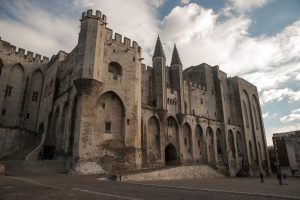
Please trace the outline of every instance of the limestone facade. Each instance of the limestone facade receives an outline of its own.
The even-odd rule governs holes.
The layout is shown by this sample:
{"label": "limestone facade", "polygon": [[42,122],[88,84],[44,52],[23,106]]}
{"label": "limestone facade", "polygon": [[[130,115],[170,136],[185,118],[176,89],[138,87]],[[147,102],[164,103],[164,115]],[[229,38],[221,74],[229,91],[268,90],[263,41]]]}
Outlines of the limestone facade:
{"label": "limestone facade", "polygon": [[[89,10],[82,14],[80,31],[77,45],[69,54],[61,51],[50,59],[31,52],[16,48],[7,42],[0,40],[0,86],[1,90],[0,97],[1,112],[0,119],[0,159],[7,158],[23,148],[31,150],[27,152],[23,150],[25,160],[50,159],[61,159],[66,161],[68,168],[78,171],[85,162],[99,167],[98,171],[108,172],[130,169],[138,170],[143,168],[176,164],[207,164],[232,176],[243,173],[257,174],[260,169],[269,172],[269,161],[262,117],[257,88],[245,80],[238,77],[229,78],[219,67],[203,64],[184,69],[175,45],[171,65],[168,67],[159,36],[155,48],[152,67],[142,64],[141,48],[138,43],[120,35],[107,28],[106,16],[98,11]],[[27,136],[35,140],[30,148],[26,140]]]}

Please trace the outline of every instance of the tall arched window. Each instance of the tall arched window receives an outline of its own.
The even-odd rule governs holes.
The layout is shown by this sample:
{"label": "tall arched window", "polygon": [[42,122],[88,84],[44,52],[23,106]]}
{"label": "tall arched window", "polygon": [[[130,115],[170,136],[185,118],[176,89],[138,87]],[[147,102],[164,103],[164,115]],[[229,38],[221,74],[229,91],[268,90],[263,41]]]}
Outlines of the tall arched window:
{"label": "tall arched window", "polygon": [[249,127],[249,118],[248,111],[245,101],[243,101],[244,115],[245,115],[246,127]]}

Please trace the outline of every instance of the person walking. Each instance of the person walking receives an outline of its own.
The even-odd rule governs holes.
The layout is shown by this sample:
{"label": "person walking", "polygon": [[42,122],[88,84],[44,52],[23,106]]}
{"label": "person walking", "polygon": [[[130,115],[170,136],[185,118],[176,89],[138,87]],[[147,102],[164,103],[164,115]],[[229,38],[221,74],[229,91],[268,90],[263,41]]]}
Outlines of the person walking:
{"label": "person walking", "polygon": [[260,172],[260,182],[263,183],[264,183],[264,177],[263,172]]}
{"label": "person walking", "polygon": [[288,185],[287,178],[286,174],[283,174],[283,181],[284,185]]}

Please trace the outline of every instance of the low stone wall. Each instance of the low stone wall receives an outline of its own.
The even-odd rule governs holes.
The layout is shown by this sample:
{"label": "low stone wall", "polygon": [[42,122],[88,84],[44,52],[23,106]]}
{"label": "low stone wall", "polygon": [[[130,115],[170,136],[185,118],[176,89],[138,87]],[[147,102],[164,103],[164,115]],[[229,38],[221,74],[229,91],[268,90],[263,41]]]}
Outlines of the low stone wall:
{"label": "low stone wall", "polygon": [[206,165],[202,165],[200,166],[182,166],[168,169],[164,169],[156,171],[142,173],[123,175],[121,177],[121,181],[140,181],[161,180],[173,180],[184,179],[205,178],[212,177],[217,178],[215,177],[221,178],[225,176],[221,174],[217,171]]}
{"label": "low stone wall", "polygon": [[25,145],[31,140],[35,133],[29,131],[17,129],[18,128],[8,128],[0,127],[0,160],[5,156],[6,156],[15,152],[22,148]]}

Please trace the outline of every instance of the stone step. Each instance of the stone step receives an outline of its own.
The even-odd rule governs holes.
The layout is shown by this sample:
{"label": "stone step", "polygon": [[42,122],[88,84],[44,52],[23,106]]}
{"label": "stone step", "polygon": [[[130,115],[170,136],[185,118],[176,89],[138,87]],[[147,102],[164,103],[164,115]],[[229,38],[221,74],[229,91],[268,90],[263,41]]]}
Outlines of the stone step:
{"label": "stone step", "polygon": [[65,163],[64,161],[50,160],[46,160],[42,161],[4,161],[3,163],[5,166],[5,175],[16,176],[39,175],[46,174],[59,174],[66,173]]}
{"label": "stone step", "polygon": [[181,166],[168,169],[154,170],[156,171],[138,173],[122,175],[120,176],[121,181],[140,181],[159,180],[168,180],[189,179],[198,178],[219,177],[224,177],[224,175],[212,168],[207,165],[198,165],[196,166]]}

